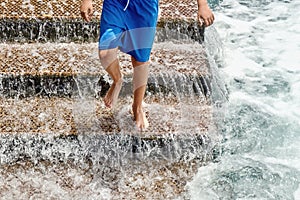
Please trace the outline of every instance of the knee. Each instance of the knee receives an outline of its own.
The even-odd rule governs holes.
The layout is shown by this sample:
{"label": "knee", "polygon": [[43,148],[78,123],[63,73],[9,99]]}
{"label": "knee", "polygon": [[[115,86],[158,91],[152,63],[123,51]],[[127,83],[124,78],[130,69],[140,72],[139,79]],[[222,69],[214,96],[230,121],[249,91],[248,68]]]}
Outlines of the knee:
{"label": "knee", "polygon": [[106,58],[108,54],[108,50],[99,50],[99,59],[101,60],[105,59],[105,56]]}
{"label": "knee", "polygon": [[105,69],[117,59],[117,49],[109,49],[107,50],[99,50],[99,58],[102,65]]}
{"label": "knee", "polygon": [[131,55],[131,59],[133,67],[135,67],[142,66],[143,64],[143,66],[148,65],[150,64],[149,60],[147,61],[141,62],[137,60],[132,56]]}

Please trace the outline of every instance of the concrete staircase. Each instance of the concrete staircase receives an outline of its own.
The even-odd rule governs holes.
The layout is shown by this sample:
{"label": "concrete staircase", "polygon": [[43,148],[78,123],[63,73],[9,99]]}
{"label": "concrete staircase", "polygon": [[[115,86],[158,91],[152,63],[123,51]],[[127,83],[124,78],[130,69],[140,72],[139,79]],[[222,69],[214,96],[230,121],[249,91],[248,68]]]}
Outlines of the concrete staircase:
{"label": "concrete staircase", "polygon": [[[192,178],[200,166],[215,158],[218,139],[214,113],[213,83],[214,78],[206,50],[202,43],[204,38],[204,28],[197,25],[196,18],[196,1],[179,1],[163,0],[159,2],[161,10],[154,47],[151,56],[151,65],[144,107],[151,126],[144,132],[136,131],[130,110],[132,99],[132,69],[129,56],[123,53],[119,54],[125,81],[116,108],[111,110],[104,107],[102,99],[109,87],[111,80],[101,66],[97,54],[97,42],[102,1],[95,1],[95,20],[90,23],[83,23],[79,15],[79,1],[3,1],[0,5],[0,161],[0,178],[7,186],[0,188],[0,194],[5,198],[20,193],[12,197],[30,199],[34,194],[41,198],[60,198],[61,192],[72,199],[79,196],[102,199],[95,192],[103,187],[111,189],[111,199],[124,199],[175,198],[185,190],[186,181]],[[46,183],[59,188],[46,187]],[[15,189],[17,182],[22,186]]]}

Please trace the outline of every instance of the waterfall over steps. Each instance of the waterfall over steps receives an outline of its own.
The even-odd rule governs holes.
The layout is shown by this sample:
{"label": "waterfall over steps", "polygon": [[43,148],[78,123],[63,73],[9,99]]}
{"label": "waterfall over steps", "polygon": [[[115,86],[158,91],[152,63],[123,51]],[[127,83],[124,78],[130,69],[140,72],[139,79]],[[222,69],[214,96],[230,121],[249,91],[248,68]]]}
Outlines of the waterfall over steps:
{"label": "waterfall over steps", "polygon": [[[161,14],[151,58],[151,64],[145,100],[145,110],[151,126],[144,132],[140,132],[135,129],[131,114],[132,90],[132,68],[130,64],[130,57],[124,54],[119,54],[125,81],[115,109],[109,110],[104,107],[102,99],[109,87],[111,80],[99,63],[97,49],[97,40],[99,29],[98,20],[87,24],[80,20],[78,13],[71,16],[65,14],[72,6],[61,5],[66,12],[56,11],[58,7],[52,2],[53,12],[25,9],[31,6],[39,7],[32,4],[20,5],[21,9],[13,11],[18,5],[8,2],[0,5],[0,9],[5,17],[0,19],[0,102],[0,128],[1,152],[0,157],[2,172],[1,177],[5,176],[5,171],[21,169],[19,176],[27,180],[30,169],[37,175],[36,179],[24,185],[24,194],[30,194],[34,182],[43,182],[46,178],[39,170],[44,169],[58,180],[54,186],[64,191],[67,197],[72,198],[70,191],[76,187],[75,183],[63,186],[67,179],[74,180],[81,176],[80,186],[86,195],[92,198],[91,187],[103,194],[107,192],[114,196],[128,195],[133,197],[149,195],[155,191],[162,196],[171,194],[176,195],[183,192],[185,183],[199,166],[213,160],[217,153],[218,131],[215,115],[215,107],[221,107],[227,97],[227,90],[218,76],[214,62],[215,55],[211,55],[212,47],[206,48],[204,40],[204,29],[192,20],[193,6],[189,12],[176,0],[171,7],[169,3],[161,2]],[[58,172],[64,174],[60,178],[55,171],[58,164],[60,166]],[[65,172],[69,169],[74,169],[74,176]],[[41,4],[39,8],[51,5],[50,0],[48,4]],[[170,12],[170,7],[180,12]],[[41,188],[37,188],[42,193],[48,193]],[[174,190],[163,188],[167,185]],[[54,197],[59,194],[51,192]],[[147,179],[155,181],[150,183]]]}

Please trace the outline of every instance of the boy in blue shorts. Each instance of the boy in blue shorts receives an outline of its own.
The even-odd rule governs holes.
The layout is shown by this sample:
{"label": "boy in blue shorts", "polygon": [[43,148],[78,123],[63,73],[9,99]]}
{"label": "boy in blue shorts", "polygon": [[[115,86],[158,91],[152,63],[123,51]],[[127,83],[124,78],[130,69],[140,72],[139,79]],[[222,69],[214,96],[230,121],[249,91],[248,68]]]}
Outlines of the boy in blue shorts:
{"label": "boy in blue shorts", "polygon": [[[131,55],[131,60],[133,67],[133,93],[134,97],[132,107],[133,115],[137,127],[140,131],[146,129],[149,125],[148,121],[142,108],[142,104],[146,88],[149,70],[149,59],[155,35],[156,26],[158,17],[158,0],[104,0],[102,10],[100,26],[99,51],[100,62],[114,81],[104,98],[105,105],[110,108],[114,106],[117,100],[123,81],[119,62],[117,56],[118,50]],[[201,25],[210,26],[214,20],[214,16],[208,5],[206,0],[198,0],[198,19]],[[83,18],[88,22],[92,19],[93,11],[92,0],[82,0],[80,11]]]}

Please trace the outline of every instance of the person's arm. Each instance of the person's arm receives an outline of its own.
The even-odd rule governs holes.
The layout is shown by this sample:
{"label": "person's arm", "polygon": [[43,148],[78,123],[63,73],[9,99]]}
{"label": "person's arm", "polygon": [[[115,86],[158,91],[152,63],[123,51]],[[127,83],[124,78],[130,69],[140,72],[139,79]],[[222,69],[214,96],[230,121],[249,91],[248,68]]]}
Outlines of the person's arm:
{"label": "person's arm", "polygon": [[208,5],[207,0],[197,0],[198,4],[198,19],[201,25],[204,23],[205,26],[209,26],[213,23],[214,19],[214,16],[211,10]]}
{"label": "person's arm", "polygon": [[93,9],[92,0],[82,0],[80,8],[80,11],[81,15],[85,21],[90,22],[92,18],[94,10],[93,12]]}

